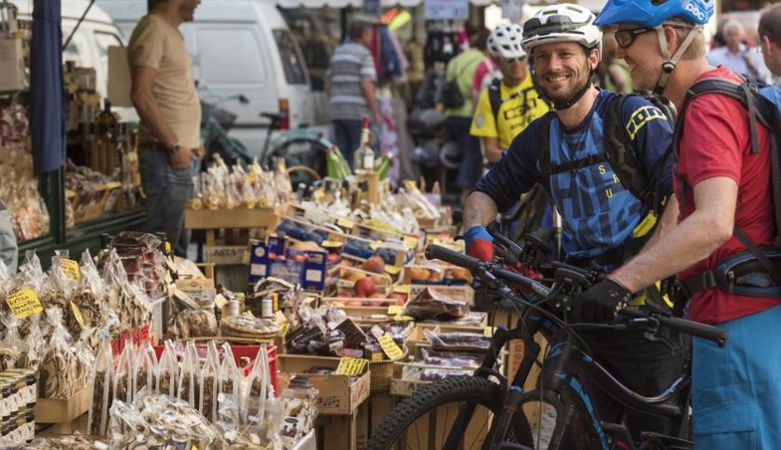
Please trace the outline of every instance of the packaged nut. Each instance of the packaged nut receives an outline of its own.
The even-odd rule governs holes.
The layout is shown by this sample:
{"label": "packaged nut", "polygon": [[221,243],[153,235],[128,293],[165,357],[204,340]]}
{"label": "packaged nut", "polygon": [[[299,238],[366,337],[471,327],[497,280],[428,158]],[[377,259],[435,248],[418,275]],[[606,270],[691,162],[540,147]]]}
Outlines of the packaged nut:
{"label": "packaged nut", "polygon": [[185,354],[182,363],[181,370],[179,374],[178,391],[177,397],[185,401],[193,408],[197,408],[199,404],[199,381],[201,368],[200,367],[200,360],[194,342],[190,341],[186,345]]}
{"label": "packaged nut", "polygon": [[217,398],[220,387],[219,383],[220,379],[219,372],[220,366],[218,350],[214,341],[210,341],[207,350],[207,357],[201,372],[199,403],[199,410],[208,421],[213,422],[217,416]]}
{"label": "packaged nut", "polygon": [[112,402],[113,396],[113,382],[114,374],[113,355],[111,345],[108,340],[103,340],[99,348],[96,360],[91,392],[92,401],[88,416],[88,428],[93,435],[106,435],[108,424],[108,412]]}
{"label": "packaged nut", "polygon": [[177,385],[179,373],[176,352],[171,341],[169,340],[164,343],[164,350],[162,354],[158,365],[157,378],[158,381],[157,388],[158,393],[172,397],[176,397],[178,394]]}
{"label": "packaged nut", "polygon": [[134,394],[134,398],[139,398],[143,396],[142,391],[150,393],[154,392],[156,384],[155,378],[158,370],[158,363],[155,351],[149,340],[146,343],[139,346],[134,355],[135,361],[136,372]]}

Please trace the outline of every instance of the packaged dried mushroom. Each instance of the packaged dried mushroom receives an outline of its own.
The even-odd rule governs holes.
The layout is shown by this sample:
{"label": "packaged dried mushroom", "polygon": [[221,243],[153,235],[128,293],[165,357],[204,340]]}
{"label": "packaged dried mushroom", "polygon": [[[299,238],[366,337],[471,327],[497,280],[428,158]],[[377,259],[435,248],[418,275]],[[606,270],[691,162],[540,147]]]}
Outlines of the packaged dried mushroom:
{"label": "packaged dried mushroom", "polygon": [[247,381],[244,405],[244,424],[251,426],[260,426],[264,420],[269,399],[274,399],[274,387],[271,385],[267,347],[264,343],[259,348],[251,373]]}
{"label": "packaged dried mushroom", "polygon": [[220,364],[218,351],[214,341],[210,341],[207,347],[207,356],[201,371],[201,377],[199,385],[200,390],[199,395],[199,404],[198,409],[209,422],[214,422],[217,417],[217,398],[219,391],[219,383],[220,379],[219,374]]}
{"label": "packaged dried mushroom", "polygon": [[135,358],[136,375],[135,378],[134,398],[141,398],[147,393],[152,394],[155,390],[156,382],[155,378],[158,370],[158,363],[155,351],[150,341],[146,341],[146,343],[141,345],[136,349],[134,358]]}
{"label": "packaged dried mushroom", "polygon": [[178,384],[178,393],[177,398],[181,399],[188,403],[192,408],[197,408],[199,404],[198,394],[199,394],[200,360],[194,342],[189,341],[185,349],[184,357],[182,361]]}
{"label": "packaged dried mushroom", "polygon": [[114,393],[114,399],[130,403],[133,399],[133,392],[134,380],[136,375],[135,366],[135,361],[132,340],[128,338],[121,353],[120,354],[116,366],[113,383]]}
{"label": "packaged dried mushroom", "polygon": [[177,386],[179,372],[176,352],[171,341],[167,340],[164,344],[164,349],[162,353],[158,364],[157,379],[157,392],[171,397],[176,397],[178,393]]}
{"label": "packaged dried mushroom", "polygon": [[38,384],[40,398],[66,399],[72,396],[79,388],[76,384],[76,379],[79,375],[79,369],[76,355],[71,345],[70,333],[64,328],[62,310],[56,307],[51,307],[46,311],[47,321],[52,328],[51,338],[46,347],[46,351],[39,367]]}
{"label": "packaged dried mushroom", "polygon": [[227,342],[222,345],[223,358],[219,373],[220,380],[219,385],[218,407],[221,421],[232,423],[238,426],[238,417],[235,416],[236,408],[240,408],[242,374],[237,365],[231,345]]}
{"label": "packaged dried mushroom", "polygon": [[25,346],[19,334],[20,321],[10,312],[5,312],[0,319],[5,329],[5,335],[3,339],[0,343],[0,371],[5,371],[9,369],[15,368],[18,361]]}
{"label": "packaged dried mushroom", "polygon": [[112,402],[113,396],[113,383],[114,373],[113,356],[111,344],[108,339],[104,339],[100,343],[96,360],[94,375],[92,378],[91,400],[88,418],[88,427],[90,434],[97,435],[104,435],[107,433],[108,421],[108,412]]}

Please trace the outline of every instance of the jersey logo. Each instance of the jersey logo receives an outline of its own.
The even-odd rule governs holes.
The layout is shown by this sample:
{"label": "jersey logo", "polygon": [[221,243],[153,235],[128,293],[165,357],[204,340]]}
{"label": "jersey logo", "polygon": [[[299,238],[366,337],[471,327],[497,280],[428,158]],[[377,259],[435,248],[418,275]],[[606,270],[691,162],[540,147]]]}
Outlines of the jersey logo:
{"label": "jersey logo", "polygon": [[654,106],[648,105],[640,108],[635,111],[630,118],[629,122],[626,125],[626,130],[631,140],[633,140],[642,127],[648,122],[654,120],[667,120],[665,116],[660,109]]}

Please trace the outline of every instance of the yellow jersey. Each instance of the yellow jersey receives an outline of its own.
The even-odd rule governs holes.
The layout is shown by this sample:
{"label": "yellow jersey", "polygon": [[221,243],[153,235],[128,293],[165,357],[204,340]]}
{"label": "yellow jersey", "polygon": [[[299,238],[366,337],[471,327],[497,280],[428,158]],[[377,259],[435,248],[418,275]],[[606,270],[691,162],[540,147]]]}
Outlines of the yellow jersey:
{"label": "yellow jersey", "polygon": [[501,102],[496,118],[491,107],[488,88],[483,89],[478,100],[470,130],[470,134],[476,137],[493,137],[498,138],[498,142],[501,149],[506,150],[510,145],[513,139],[535,119],[545,114],[549,109],[548,105],[539,95],[533,84],[531,76],[528,72],[526,78],[517,86],[509,88],[503,82],[499,82]]}

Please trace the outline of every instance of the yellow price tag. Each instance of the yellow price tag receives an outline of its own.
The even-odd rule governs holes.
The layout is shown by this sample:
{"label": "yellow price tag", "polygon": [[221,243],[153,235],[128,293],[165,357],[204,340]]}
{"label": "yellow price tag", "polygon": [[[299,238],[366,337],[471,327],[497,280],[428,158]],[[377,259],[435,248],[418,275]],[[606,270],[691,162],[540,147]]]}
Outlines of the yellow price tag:
{"label": "yellow price tag", "polygon": [[79,281],[80,277],[80,270],[78,262],[73,260],[62,258],[64,259],[60,259],[60,265],[63,271],[68,277],[74,281]]}
{"label": "yellow price tag", "polygon": [[166,253],[170,253],[172,249],[171,243],[167,241],[165,243],[165,249]]}
{"label": "yellow price tag", "polygon": [[400,305],[392,305],[388,306],[387,314],[390,315],[397,315],[401,313],[403,309],[404,308]]}
{"label": "yellow price tag", "polygon": [[285,337],[287,335],[289,328],[289,322],[283,322],[285,323],[281,324],[281,332],[283,337]]}
{"label": "yellow price tag", "polygon": [[355,225],[353,222],[347,219],[343,218],[339,218],[336,222],[337,225],[343,228],[349,229],[353,229]]}
{"label": "yellow price tag", "polygon": [[14,315],[19,319],[20,319],[42,312],[43,308],[36,294],[33,290],[28,288],[19,290],[7,296],[5,300]]}
{"label": "yellow price tag", "polygon": [[334,374],[341,375],[354,376],[358,376],[362,374],[365,369],[368,362],[367,360],[358,358],[352,358],[346,357],[340,359],[339,365],[336,370]]}
{"label": "yellow price tag", "polygon": [[378,353],[372,353],[371,356],[371,361],[374,362],[383,361],[385,358],[384,354],[380,352]]}
{"label": "yellow price tag", "polygon": [[72,311],[77,322],[83,330],[86,327],[84,321],[83,316],[78,305],[71,301],[70,304]]}
{"label": "yellow price tag", "polygon": [[384,267],[384,271],[389,274],[391,275],[395,275],[400,273],[402,269],[393,265],[385,265]]}
{"label": "yellow price tag", "polygon": [[379,342],[384,352],[388,357],[390,359],[395,361],[399,359],[403,356],[403,352],[395,342],[391,336],[386,334],[379,338]]}
{"label": "yellow price tag", "polygon": [[414,318],[410,316],[398,314],[393,317],[393,320],[399,322],[414,321]]}
{"label": "yellow price tag", "polygon": [[486,326],[484,330],[484,336],[487,337],[492,337],[495,331],[495,327]]}
{"label": "yellow price tag", "polygon": [[411,292],[411,286],[409,285],[398,285],[394,286],[393,291],[397,293],[408,294]]}
{"label": "yellow price tag", "polygon": [[415,250],[416,249],[419,242],[419,238],[412,236],[404,236],[403,239],[403,245],[407,248],[411,250]]}
{"label": "yellow price tag", "polygon": [[370,244],[370,249],[373,251],[375,251],[382,246],[382,242],[380,241],[375,241],[371,243]]}

